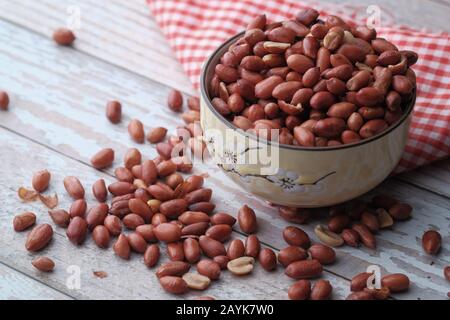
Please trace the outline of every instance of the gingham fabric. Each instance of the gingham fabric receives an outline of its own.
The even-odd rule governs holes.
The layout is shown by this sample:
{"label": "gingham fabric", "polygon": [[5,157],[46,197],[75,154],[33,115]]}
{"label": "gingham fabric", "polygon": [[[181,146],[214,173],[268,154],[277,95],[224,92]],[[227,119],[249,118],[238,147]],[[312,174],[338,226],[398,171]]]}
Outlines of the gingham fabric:
{"label": "gingham fabric", "polygon": [[[278,21],[293,17],[301,8],[312,7],[320,11],[322,17],[328,14],[335,14],[353,23],[364,24],[367,18],[377,7],[354,6],[317,3],[310,1],[284,0],[147,0],[154,17],[170,44],[195,88],[199,88],[201,68],[209,55],[224,41],[244,29],[247,23],[258,14],[265,13],[270,21]],[[413,169],[439,159],[448,158],[450,151],[450,41],[448,33],[432,33],[395,25],[391,16],[381,8],[380,23],[376,28],[378,35],[386,38],[402,49],[416,51],[419,55],[419,62],[413,67],[417,75],[418,90],[408,142],[403,156],[396,170],[400,172]]]}

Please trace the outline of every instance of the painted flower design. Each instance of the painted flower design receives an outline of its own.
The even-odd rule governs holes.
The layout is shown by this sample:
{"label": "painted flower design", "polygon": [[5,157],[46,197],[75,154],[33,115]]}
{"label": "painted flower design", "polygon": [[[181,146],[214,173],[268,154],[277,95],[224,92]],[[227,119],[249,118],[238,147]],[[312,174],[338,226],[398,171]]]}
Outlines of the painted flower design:
{"label": "painted flower design", "polygon": [[[257,166],[252,166],[252,163],[241,163],[241,156],[244,156],[243,160],[248,161],[246,156],[253,152],[259,152],[260,146],[249,147],[244,144],[231,145],[219,148],[218,143],[220,143],[215,136],[208,136],[205,140],[210,151],[219,167],[226,172],[237,175],[242,183],[248,185],[256,183],[261,183],[265,180],[280,188],[285,192],[290,193],[297,193],[308,194],[313,193],[318,194],[324,192],[325,186],[324,179],[336,173],[335,171],[331,172],[320,177],[312,177],[278,167],[276,174],[262,174]],[[242,145],[245,149],[238,150]]]}
{"label": "painted flower design", "polygon": [[276,185],[287,191],[293,192],[296,191],[300,191],[298,187],[302,187],[296,183],[296,180],[298,180],[299,176],[296,172],[290,171],[284,170],[286,169],[279,168],[279,169],[276,175],[267,176],[267,179]]}
{"label": "painted flower design", "polygon": [[237,163],[237,154],[230,150],[225,150],[222,156],[222,160],[224,164],[225,163],[230,164],[230,163],[235,164]]}
{"label": "painted flower design", "polygon": [[212,136],[205,139],[206,145],[207,143],[208,148],[211,152],[211,153],[215,154],[215,149],[216,151],[215,144],[215,138]]}

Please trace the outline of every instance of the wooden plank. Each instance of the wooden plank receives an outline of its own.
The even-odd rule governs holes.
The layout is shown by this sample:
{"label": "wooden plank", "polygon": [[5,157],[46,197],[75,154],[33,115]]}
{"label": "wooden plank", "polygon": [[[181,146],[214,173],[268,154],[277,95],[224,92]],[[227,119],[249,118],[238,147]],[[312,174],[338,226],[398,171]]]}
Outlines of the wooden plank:
{"label": "wooden plank", "polygon": [[[443,269],[450,262],[448,250],[445,245],[450,239],[450,206],[447,200],[428,192],[423,191],[407,184],[394,180],[389,180],[367,195],[367,199],[378,193],[387,193],[402,201],[409,203],[414,207],[414,214],[412,219],[406,222],[396,224],[393,230],[382,231],[376,236],[378,244],[377,250],[370,250],[363,248],[357,249],[346,247],[338,248],[338,254],[339,262],[329,267],[330,271],[350,279],[354,275],[364,270],[370,265],[379,265],[384,273],[402,272],[409,276],[414,284],[414,288],[404,295],[396,296],[398,298],[417,299],[444,299],[448,290],[448,285],[442,275]],[[273,211],[257,199],[247,200],[248,205],[255,209],[259,216],[264,241],[278,248],[285,246],[284,242],[281,237],[281,231],[287,224],[279,219]],[[436,229],[442,234],[444,248],[437,257],[431,257],[424,253],[421,247],[421,239],[423,232],[429,229]],[[315,225],[327,222],[326,213],[322,211],[318,211],[310,224],[301,227],[311,236],[314,241],[318,241],[313,232]],[[235,208],[230,212],[235,213],[239,206],[233,204],[246,199],[247,195],[242,197],[236,196],[228,201],[225,208]]]}
{"label": "wooden plank", "polygon": [[446,6],[450,6],[450,0],[431,0],[434,2],[446,5]]}
{"label": "wooden plank", "polygon": [[126,1],[116,0],[105,3],[93,0],[86,0],[74,2],[69,0],[56,1],[52,0],[33,1],[21,0],[16,1],[0,0],[0,18],[25,27],[49,38],[55,29],[65,25],[68,18],[67,8],[74,5],[80,9],[80,29],[76,30],[77,40],[75,44],[76,50],[82,51],[119,66],[135,72],[140,75],[154,79],[158,79],[166,85],[177,88],[188,93],[194,93],[193,89],[188,79],[184,74],[180,65],[176,60],[173,53],[164,37],[155,22],[150,17],[150,13],[144,1]]}
{"label": "wooden plank", "polygon": [[[81,10],[81,29],[77,31],[76,49],[85,52],[154,80],[192,94],[193,90],[179,63],[175,59],[170,47],[151,16],[144,0],[138,1],[132,1],[110,0],[106,6],[101,2],[93,0],[80,0],[75,3]],[[69,0],[46,0],[36,1],[18,0],[12,1],[0,0],[0,18],[7,20],[49,37],[55,28],[65,25],[68,16],[66,9],[74,3]],[[402,0],[394,2],[386,0],[366,0],[362,1],[348,1],[360,6],[362,11],[369,5],[375,4],[385,8],[382,18],[382,22],[389,18],[399,24],[406,24],[417,28],[426,27],[435,31],[450,30],[446,14],[448,7],[441,3],[428,0]],[[325,0],[328,2],[342,4],[339,0]]]}
{"label": "wooden plank", "polygon": [[[53,288],[79,299],[173,299],[178,297],[166,293],[161,289],[155,275],[142,263],[142,255],[133,254],[131,261],[126,262],[114,256],[112,249],[106,250],[98,249],[90,237],[81,247],[76,247],[68,241],[63,228],[54,227],[55,234],[49,246],[39,253],[30,253],[25,250],[24,245],[27,232],[17,233],[12,231],[11,222],[15,214],[24,211],[36,212],[38,223],[52,223],[47,213],[47,209],[39,202],[21,203],[16,194],[18,186],[29,185],[32,172],[40,168],[47,168],[51,171],[52,177],[48,193],[57,192],[60,202],[59,208],[68,209],[72,200],[64,191],[62,180],[68,174],[78,175],[88,191],[97,178],[103,178],[108,182],[115,181],[112,177],[66,157],[36,143],[32,143],[27,139],[16,135],[4,129],[0,129],[0,145],[8,145],[9,151],[0,153],[0,162],[4,164],[0,178],[0,187],[3,191],[1,206],[9,209],[0,213],[0,229],[5,230],[0,240],[0,261],[21,271]],[[203,294],[211,295],[221,299],[279,299],[287,299],[287,289],[293,281],[282,274],[283,270],[279,267],[277,271],[268,273],[258,265],[252,274],[244,278],[237,278],[228,272],[223,272],[220,280],[213,283],[209,290],[201,293],[193,291],[181,297],[188,299]],[[51,274],[38,273],[29,262],[37,255],[45,255],[53,258],[57,266]],[[334,298],[341,299],[348,295],[349,282],[326,272],[324,278],[329,279],[335,288]],[[68,271],[68,267],[80,269],[80,288],[67,287],[67,283],[72,283],[74,269]],[[105,271],[109,275],[101,280],[93,275],[93,271]],[[86,198],[90,206],[97,203],[89,191]],[[20,169],[15,166],[20,158]],[[165,251],[162,247],[162,256],[166,257]],[[243,238],[238,233],[235,237]],[[0,277],[0,290],[2,281]],[[167,261],[167,257],[161,261]]]}
{"label": "wooden plank", "polygon": [[71,299],[71,297],[53,289],[40,282],[34,280],[28,276],[21,273],[1,263],[0,264],[0,300],[64,300]]}
{"label": "wooden plank", "polygon": [[387,0],[349,0],[345,1],[333,0],[322,0],[325,2],[341,5],[349,4],[355,6],[360,7],[362,12],[366,12],[366,7],[373,5],[378,5],[382,9],[381,22],[387,24],[393,23],[397,25],[406,25],[418,29],[424,28],[435,32],[450,31],[450,27],[448,23],[448,5],[439,1],[425,0],[398,0],[394,2]]}
{"label": "wooden plank", "polygon": [[410,172],[403,173],[396,177],[396,178],[414,185],[431,191],[437,194],[450,198],[450,159],[445,160],[439,161],[427,166],[422,167]]}
{"label": "wooden plank", "polygon": [[[8,70],[8,74],[0,75],[0,82],[8,84],[7,90],[12,94],[11,111],[3,114],[0,120],[0,126],[5,127],[84,163],[88,163],[91,155],[102,147],[114,146],[117,156],[115,165],[119,164],[123,154],[129,146],[138,146],[149,159],[156,154],[154,148],[147,144],[139,146],[131,142],[126,132],[126,125],[130,117],[139,117],[147,126],[164,125],[172,130],[181,123],[163,106],[168,89],[157,84],[101,62],[88,59],[84,54],[68,49],[57,48],[49,41],[6,23],[0,23],[0,41],[9,44],[7,51],[0,47],[0,70]],[[380,188],[401,200],[409,202],[414,205],[416,213],[410,222],[399,224],[394,231],[387,231],[379,238],[380,248],[376,251],[342,248],[339,252],[339,262],[328,269],[347,279],[364,270],[370,262],[380,265],[390,272],[406,272],[411,278],[416,287],[400,298],[444,298],[448,289],[441,275],[443,266],[449,263],[448,251],[444,251],[435,259],[432,266],[428,265],[430,258],[423,254],[418,237],[430,225],[442,230],[444,240],[448,240],[449,205],[447,200],[404,183],[390,180]],[[264,242],[276,248],[285,247],[280,232],[287,224],[277,217],[276,210],[255,197],[231,184],[226,176],[211,164],[207,163],[199,166],[196,172],[215,172],[208,180],[215,190],[214,199],[220,209],[235,215],[239,207],[247,203],[257,211],[261,228],[259,235]],[[120,125],[112,126],[104,117],[104,103],[113,96],[121,97],[124,104],[125,119]],[[317,220],[304,228],[311,236],[314,225],[322,220],[319,215]],[[86,173],[77,171],[77,175],[89,175],[96,171],[86,169]],[[78,66],[84,66],[81,71]]]}

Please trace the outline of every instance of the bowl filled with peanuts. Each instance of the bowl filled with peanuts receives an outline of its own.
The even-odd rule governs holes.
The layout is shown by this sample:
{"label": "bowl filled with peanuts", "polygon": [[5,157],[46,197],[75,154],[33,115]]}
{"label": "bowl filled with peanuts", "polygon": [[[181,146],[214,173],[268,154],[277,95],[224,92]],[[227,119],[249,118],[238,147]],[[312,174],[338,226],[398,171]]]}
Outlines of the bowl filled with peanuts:
{"label": "bowl filled with peanuts", "polygon": [[203,137],[215,162],[232,180],[253,193],[275,204],[303,207],[323,207],[347,201],[367,192],[384,180],[396,166],[402,154],[407,140],[411,117],[416,95],[416,77],[411,67],[419,59],[416,53],[398,48],[387,40],[378,36],[376,30],[365,26],[350,25],[337,16],[320,17],[315,9],[307,9],[298,13],[294,19],[272,23],[268,22],[265,15],[256,16],[248,25],[247,29],[225,42],[210,56],[203,69],[201,83],[201,122],[204,132]]}

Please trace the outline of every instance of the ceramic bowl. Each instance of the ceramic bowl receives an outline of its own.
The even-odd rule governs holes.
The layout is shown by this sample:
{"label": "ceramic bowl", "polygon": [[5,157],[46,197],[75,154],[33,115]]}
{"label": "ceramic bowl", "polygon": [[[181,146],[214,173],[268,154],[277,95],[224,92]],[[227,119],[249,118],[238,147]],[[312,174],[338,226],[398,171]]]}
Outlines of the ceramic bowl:
{"label": "ceramic bowl", "polygon": [[[338,204],[355,198],[369,191],[382,182],[394,169],[402,156],[408,136],[412,111],[415,101],[415,93],[411,100],[404,108],[404,114],[399,121],[380,134],[356,143],[333,147],[305,147],[282,145],[275,142],[259,141],[255,135],[240,130],[216,111],[212,105],[208,90],[210,81],[214,74],[214,68],[228,48],[233,43],[243,34],[241,33],[222,44],[210,57],[203,68],[201,80],[201,123],[208,149],[215,162],[237,184],[256,195],[274,204],[298,207],[322,207]],[[268,159],[274,160],[268,166]]]}

